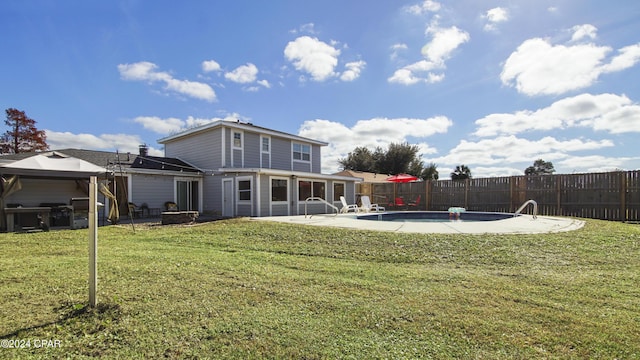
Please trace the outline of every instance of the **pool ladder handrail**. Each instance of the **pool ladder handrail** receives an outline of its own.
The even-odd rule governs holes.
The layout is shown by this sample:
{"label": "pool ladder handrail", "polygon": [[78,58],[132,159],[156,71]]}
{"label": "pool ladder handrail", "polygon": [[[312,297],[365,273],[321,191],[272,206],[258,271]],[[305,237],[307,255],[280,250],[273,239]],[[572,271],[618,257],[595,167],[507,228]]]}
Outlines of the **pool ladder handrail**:
{"label": "pool ladder handrail", "polygon": [[525,206],[532,204],[533,206],[533,219],[536,219],[537,217],[538,211],[538,207],[537,202],[532,199],[531,199],[527,201],[519,208],[518,209],[514,214],[514,217],[520,214],[522,210],[523,210],[527,207]]}
{"label": "pool ladder handrail", "polygon": [[[340,210],[334,205],[328,202],[324,199],[319,197],[309,197],[305,199],[305,219],[307,216],[307,205],[309,201],[319,201],[329,206],[335,210],[334,218],[335,216],[336,218]],[[313,215],[308,216],[311,218]]]}

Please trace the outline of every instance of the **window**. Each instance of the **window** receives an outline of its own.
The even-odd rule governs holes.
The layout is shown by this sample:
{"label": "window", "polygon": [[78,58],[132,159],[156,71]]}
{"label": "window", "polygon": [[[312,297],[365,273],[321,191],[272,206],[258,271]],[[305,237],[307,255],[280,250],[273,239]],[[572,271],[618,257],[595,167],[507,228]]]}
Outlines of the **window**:
{"label": "window", "polygon": [[288,181],[284,179],[272,179],[271,184],[271,194],[272,202],[288,202],[288,188],[287,190]]}
{"label": "window", "polygon": [[264,153],[269,153],[270,151],[270,138],[266,137],[262,137],[261,151]]}
{"label": "window", "polygon": [[343,183],[334,183],[333,188],[334,189],[333,194],[333,200],[336,201],[340,201],[340,197],[345,195],[345,184]]}
{"label": "window", "polygon": [[233,147],[236,148],[242,148],[242,133],[240,132],[234,132],[233,135]]}
{"label": "window", "polygon": [[318,197],[326,200],[326,182],[310,181],[299,181],[298,186],[299,200],[304,201],[310,197]]}
{"label": "window", "polygon": [[238,181],[238,199],[241,201],[250,201],[251,199],[251,181],[249,180],[242,180]]}
{"label": "window", "polygon": [[195,211],[199,210],[199,181],[183,180],[176,180],[175,184],[176,194],[176,200],[179,211]]}
{"label": "window", "polygon": [[293,160],[306,161],[306,162],[310,161],[310,147],[311,146],[303,144],[295,143],[293,145]]}

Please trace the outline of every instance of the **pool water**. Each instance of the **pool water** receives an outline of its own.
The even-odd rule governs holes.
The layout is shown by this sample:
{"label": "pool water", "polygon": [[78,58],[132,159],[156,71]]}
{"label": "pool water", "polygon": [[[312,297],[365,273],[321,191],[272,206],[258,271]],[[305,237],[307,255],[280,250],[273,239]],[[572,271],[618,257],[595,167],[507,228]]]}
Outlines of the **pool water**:
{"label": "pool water", "polygon": [[362,215],[358,215],[358,220],[388,221],[405,222],[438,222],[461,221],[492,221],[501,220],[514,217],[515,215],[511,213],[487,212],[480,212],[468,211],[457,214],[451,214],[446,211],[404,211],[400,212],[387,212]]}

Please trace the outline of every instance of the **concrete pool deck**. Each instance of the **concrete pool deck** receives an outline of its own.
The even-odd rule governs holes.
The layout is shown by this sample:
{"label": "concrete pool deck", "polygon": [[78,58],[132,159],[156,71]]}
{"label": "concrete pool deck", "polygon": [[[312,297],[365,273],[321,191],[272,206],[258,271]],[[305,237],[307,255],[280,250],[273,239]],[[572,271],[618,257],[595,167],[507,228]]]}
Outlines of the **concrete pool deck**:
{"label": "concrete pool deck", "polygon": [[484,234],[530,234],[560,232],[570,231],[579,229],[584,225],[584,221],[571,218],[539,216],[535,219],[530,215],[526,215],[494,221],[471,221],[417,222],[359,220],[355,214],[344,214],[334,215],[321,214],[309,216],[280,216],[252,218],[252,220],[265,221],[273,221],[285,223],[316,226],[323,226],[365,230],[397,232],[402,233],[447,233]]}

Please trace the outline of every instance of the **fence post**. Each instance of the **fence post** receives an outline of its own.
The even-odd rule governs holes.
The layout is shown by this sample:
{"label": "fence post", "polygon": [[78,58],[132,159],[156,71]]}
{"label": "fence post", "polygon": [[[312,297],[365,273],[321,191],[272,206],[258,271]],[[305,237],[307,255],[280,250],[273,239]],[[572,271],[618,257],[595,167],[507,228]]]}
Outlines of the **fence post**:
{"label": "fence post", "polygon": [[514,193],[515,181],[515,177],[513,176],[512,175],[509,179],[509,185],[510,183],[509,192],[509,212],[513,213],[515,210],[513,203],[514,205]]}
{"label": "fence post", "polygon": [[620,212],[621,212],[620,216],[620,220],[624,222],[627,221],[626,200],[627,184],[626,179],[627,181],[626,172],[620,171],[620,178],[621,176],[620,182],[621,186],[620,187]]}
{"label": "fence post", "polygon": [[428,211],[430,210],[431,206],[431,188],[432,180],[427,180],[425,186],[426,187],[425,192],[425,210]]}
{"label": "fence post", "polygon": [[464,208],[467,208],[468,210],[468,195],[470,179],[468,178],[465,179],[464,200]]}
{"label": "fence post", "polygon": [[561,187],[562,179],[562,175],[555,175],[556,180],[557,184],[556,189],[557,195],[556,193],[557,206],[556,215],[561,217],[562,213],[561,195],[562,185]]}

